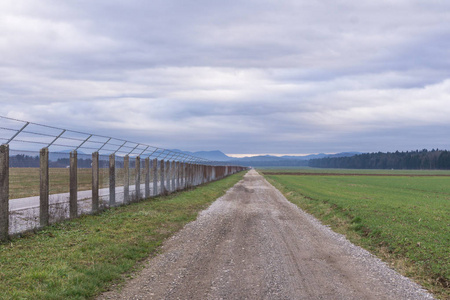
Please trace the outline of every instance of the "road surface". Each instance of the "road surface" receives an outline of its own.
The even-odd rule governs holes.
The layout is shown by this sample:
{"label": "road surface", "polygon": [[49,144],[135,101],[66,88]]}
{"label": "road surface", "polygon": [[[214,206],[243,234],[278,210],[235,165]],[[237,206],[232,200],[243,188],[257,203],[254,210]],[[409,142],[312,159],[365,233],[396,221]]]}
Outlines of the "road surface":
{"label": "road surface", "polygon": [[173,237],[165,242],[160,255],[148,261],[144,269],[127,282],[124,287],[104,293],[98,299],[378,299],[432,299],[434,298],[408,279],[396,273],[379,260],[364,250],[352,244],[341,235],[335,233],[285,199],[286,198],[255,171],[251,169],[242,180],[198,216],[197,221],[191,223]]}

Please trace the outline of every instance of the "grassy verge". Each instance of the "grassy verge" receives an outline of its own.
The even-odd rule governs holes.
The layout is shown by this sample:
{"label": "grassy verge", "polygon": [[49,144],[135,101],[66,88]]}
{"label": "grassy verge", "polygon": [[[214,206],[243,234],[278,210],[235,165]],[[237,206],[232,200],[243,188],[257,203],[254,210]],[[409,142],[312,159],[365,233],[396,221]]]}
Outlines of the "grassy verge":
{"label": "grassy verge", "polygon": [[267,179],[291,201],[331,226],[336,231],[344,234],[353,242],[369,250],[390,263],[403,274],[414,279],[443,299],[450,298],[450,177],[368,176],[335,176],[283,175],[266,175]]}
{"label": "grassy verge", "polygon": [[198,212],[206,207],[242,178],[243,172],[189,191],[178,193],[108,210],[97,216],[84,216],[80,218],[51,226],[35,234],[0,245],[0,299],[87,299],[103,291],[114,282],[119,281],[123,275],[133,269],[137,263],[151,255],[155,254],[162,241],[196,218]]}

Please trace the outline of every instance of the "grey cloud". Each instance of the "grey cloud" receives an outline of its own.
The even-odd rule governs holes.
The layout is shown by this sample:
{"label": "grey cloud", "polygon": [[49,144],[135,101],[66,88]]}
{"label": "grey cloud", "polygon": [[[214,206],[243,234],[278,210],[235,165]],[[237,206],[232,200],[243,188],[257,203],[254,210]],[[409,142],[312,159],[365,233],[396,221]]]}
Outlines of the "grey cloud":
{"label": "grey cloud", "polygon": [[38,2],[5,0],[0,6],[0,113],[43,123],[124,137],[170,148],[185,146],[187,150],[218,149],[232,153],[255,152],[286,153],[358,151],[391,147],[410,149],[415,144],[445,147],[440,132],[448,128],[449,47],[450,4],[439,1],[380,1],[374,2],[332,1],[170,1],[67,1],[45,0]]}

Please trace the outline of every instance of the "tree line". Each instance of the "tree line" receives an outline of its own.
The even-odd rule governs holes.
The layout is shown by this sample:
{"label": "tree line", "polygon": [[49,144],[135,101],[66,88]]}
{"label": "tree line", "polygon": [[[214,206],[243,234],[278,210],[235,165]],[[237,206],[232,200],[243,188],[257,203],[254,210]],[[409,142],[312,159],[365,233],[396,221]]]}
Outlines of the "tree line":
{"label": "tree line", "polygon": [[[16,155],[10,156],[9,161],[9,167],[26,168],[38,168],[40,165],[40,161],[39,156],[33,156],[27,155],[20,154]],[[70,164],[70,158],[59,158],[54,161],[49,161],[49,168],[67,168]],[[86,159],[78,158],[77,162],[79,168],[87,168],[91,167],[92,161],[91,159]],[[107,167],[108,162],[102,162],[105,166],[99,166],[102,167]],[[101,160],[100,164],[102,163]]]}
{"label": "tree line", "polygon": [[339,168],[362,169],[450,169],[450,152],[446,150],[432,149],[431,151],[425,149],[420,150],[401,152],[397,151],[384,153],[383,152],[359,154],[351,157],[328,157],[317,159],[311,159],[308,164],[310,167],[325,168]]}
{"label": "tree line", "polygon": [[[19,168],[38,168],[40,165],[40,160],[39,156],[33,156],[21,154],[9,156],[9,166]],[[55,159],[50,157],[49,162],[49,168],[66,168],[70,166],[70,158],[59,158]],[[77,162],[78,168],[90,168],[92,165],[92,159],[86,158],[86,159],[78,157]],[[99,159],[99,168],[109,168],[109,160]],[[124,163],[122,159],[116,159],[115,164],[117,168],[124,168]],[[135,168],[136,163],[134,159],[130,159],[129,164],[129,168]]]}

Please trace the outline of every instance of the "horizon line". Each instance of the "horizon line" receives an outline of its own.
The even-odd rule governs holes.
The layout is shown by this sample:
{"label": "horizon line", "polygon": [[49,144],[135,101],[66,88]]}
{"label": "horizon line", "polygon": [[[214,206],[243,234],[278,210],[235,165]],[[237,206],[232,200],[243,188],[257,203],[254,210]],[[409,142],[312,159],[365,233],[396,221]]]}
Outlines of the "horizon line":
{"label": "horizon line", "polygon": [[[262,156],[267,156],[267,155],[280,157],[285,156],[295,156],[302,157],[310,155],[312,155],[323,154],[321,153],[302,153],[288,154],[270,153],[251,154],[231,154],[225,153],[227,156],[237,158],[249,157]],[[324,154],[335,154],[337,153],[322,153]]]}

